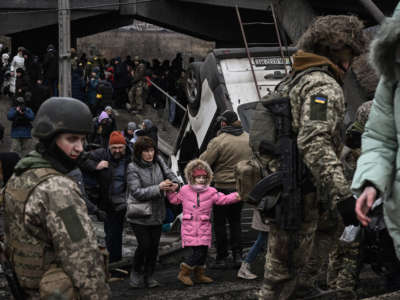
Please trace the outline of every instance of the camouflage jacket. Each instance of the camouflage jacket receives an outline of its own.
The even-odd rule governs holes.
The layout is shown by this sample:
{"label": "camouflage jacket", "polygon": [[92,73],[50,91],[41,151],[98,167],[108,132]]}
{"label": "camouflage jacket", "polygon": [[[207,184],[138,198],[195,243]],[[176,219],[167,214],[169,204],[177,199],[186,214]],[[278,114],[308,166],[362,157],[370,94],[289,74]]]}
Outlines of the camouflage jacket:
{"label": "camouflage jacket", "polygon": [[[12,176],[6,186],[4,196],[4,204],[6,213],[5,226],[5,233],[6,247],[22,287],[31,291],[29,293],[32,297],[32,290],[38,290],[38,283],[42,274],[52,265],[62,268],[72,281],[74,287],[81,299],[110,299],[110,293],[104,269],[103,258],[99,250],[93,226],[79,188],[76,183],[67,177],[60,174],[53,174],[36,186],[29,195],[23,193],[33,187],[41,175],[50,172],[54,173],[54,169],[38,153],[34,152],[20,161],[16,168],[17,173]],[[31,265],[31,268],[26,268],[26,264]],[[24,204],[22,198],[26,199],[25,206]]]}
{"label": "camouflage jacket", "polygon": [[343,163],[346,177],[351,182],[357,166],[357,161],[361,153],[361,136],[364,132],[365,124],[367,123],[370,112],[372,105],[372,101],[365,102],[357,109],[355,121],[347,128],[346,133],[346,137],[345,142],[347,147],[343,150],[341,159]]}
{"label": "camouflage jacket", "polygon": [[[304,74],[294,86],[290,87],[283,82],[279,88],[283,93],[288,92],[291,100],[292,124],[293,130],[297,137],[297,145],[304,162],[312,174],[314,181],[322,199],[327,199],[333,205],[339,201],[351,196],[349,184],[344,175],[343,167],[340,158],[340,154],[342,147],[342,139],[340,133],[343,124],[343,120],[345,112],[345,102],[342,89],[338,82],[337,76],[333,77],[336,73],[331,71],[332,64],[328,59],[309,53],[300,53],[299,55],[308,55],[307,67],[298,70],[303,71],[310,67],[328,66],[329,72],[317,71]],[[314,65],[310,63],[316,56],[317,58]],[[296,55],[295,60],[294,69],[296,69]]]}

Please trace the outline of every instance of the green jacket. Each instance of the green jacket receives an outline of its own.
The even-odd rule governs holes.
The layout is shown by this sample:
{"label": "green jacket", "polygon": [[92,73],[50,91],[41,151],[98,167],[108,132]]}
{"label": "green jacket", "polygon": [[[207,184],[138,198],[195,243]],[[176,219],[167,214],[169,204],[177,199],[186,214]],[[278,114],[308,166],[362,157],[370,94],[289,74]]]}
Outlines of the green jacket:
{"label": "green jacket", "polygon": [[397,256],[400,258],[400,149],[398,143],[400,136],[400,88],[398,82],[400,78],[400,67],[395,64],[393,54],[400,37],[400,14],[386,20],[372,45],[371,60],[375,68],[381,75],[381,79],[376,91],[371,111],[362,139],[362,152],[357,164],[357,168],[353,179],[352,190],[358,197],[365,186],[371,183],[376,187],[384,198],[384,211],[385,221],[390,234],[393,239]]}

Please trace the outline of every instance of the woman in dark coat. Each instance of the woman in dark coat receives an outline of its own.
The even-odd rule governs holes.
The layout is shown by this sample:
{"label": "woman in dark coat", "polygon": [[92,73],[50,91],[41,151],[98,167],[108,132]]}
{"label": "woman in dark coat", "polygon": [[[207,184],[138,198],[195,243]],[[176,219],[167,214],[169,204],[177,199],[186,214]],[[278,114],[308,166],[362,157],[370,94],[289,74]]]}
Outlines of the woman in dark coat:
{"label": "woman in dark coat", "polygon": [[[165,198],[166,191],[175,191],[178,187],[178,180],[174,173],[169,169],[161,157],[157,155],[157,149],[153,140],[145,136],[141,136],[136,142],[134,148],[133,162],[128,165],[127,178],[127,201],[128,205],[127,220],[131,224],[137,240],[138,244],[134,257],[130,280],[129,284],[135,288],[143,287],[146,283],[148,287],[155,287],[160,284],[153,277],[157,257],[162,225],[166,215]],[[139,203],[147,203],[151,208],[151,215],[140,217],[136,215],[132,217],[130,208],[134,202]]]}
{"label": "woman in dark coat", "polygon": [[71,77],[71,82],[72,96],[73,98],[78,99],[82,101],[85,101],[85,89],[86,85],[84,80],[83,77],[83,72],[81,68],[77,68],[72,70]]}

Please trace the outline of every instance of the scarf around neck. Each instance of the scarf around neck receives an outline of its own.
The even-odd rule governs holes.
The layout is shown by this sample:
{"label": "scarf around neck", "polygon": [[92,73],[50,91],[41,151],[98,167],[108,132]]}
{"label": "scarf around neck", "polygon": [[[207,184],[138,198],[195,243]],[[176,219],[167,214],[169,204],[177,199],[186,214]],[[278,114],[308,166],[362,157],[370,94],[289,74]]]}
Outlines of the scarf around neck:
{"label": "scarf around neck", "polygon": [[241,127],[228,126],[230,125],[221,128],[221,132],[222,132],[234,135],[235,136],[240,136],[243,132],[243,128]]}
{"label": "scarf around neck", "polygon": [[193,184],[194,185],[190,185],[191,189],[197,193],[200,193],[206,191],[209,187],[209,185],[205,185]]}

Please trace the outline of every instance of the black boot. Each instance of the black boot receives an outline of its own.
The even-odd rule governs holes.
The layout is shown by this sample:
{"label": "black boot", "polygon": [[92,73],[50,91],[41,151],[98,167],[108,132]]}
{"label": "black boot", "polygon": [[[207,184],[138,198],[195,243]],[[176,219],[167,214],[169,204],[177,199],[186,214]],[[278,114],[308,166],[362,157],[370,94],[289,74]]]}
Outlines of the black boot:
{"label": "black boot", "polygon": [[137,272],[132,268],[130,275],[129,284],[132,288],[143,288],[145,287],[144,280],[144,274],[141,272]]}
{"label": "black boot", "polygon": [[154,278],[153,274],[151,274],[146,276],[146,283],[148,288],[152,288],[157,287],[161,284]]}
{"label": "black boot", "polygon": [[157,287],[161,284],[154,278],[155,264],[145,265],[145,281],[148,288],[152,288]]}

